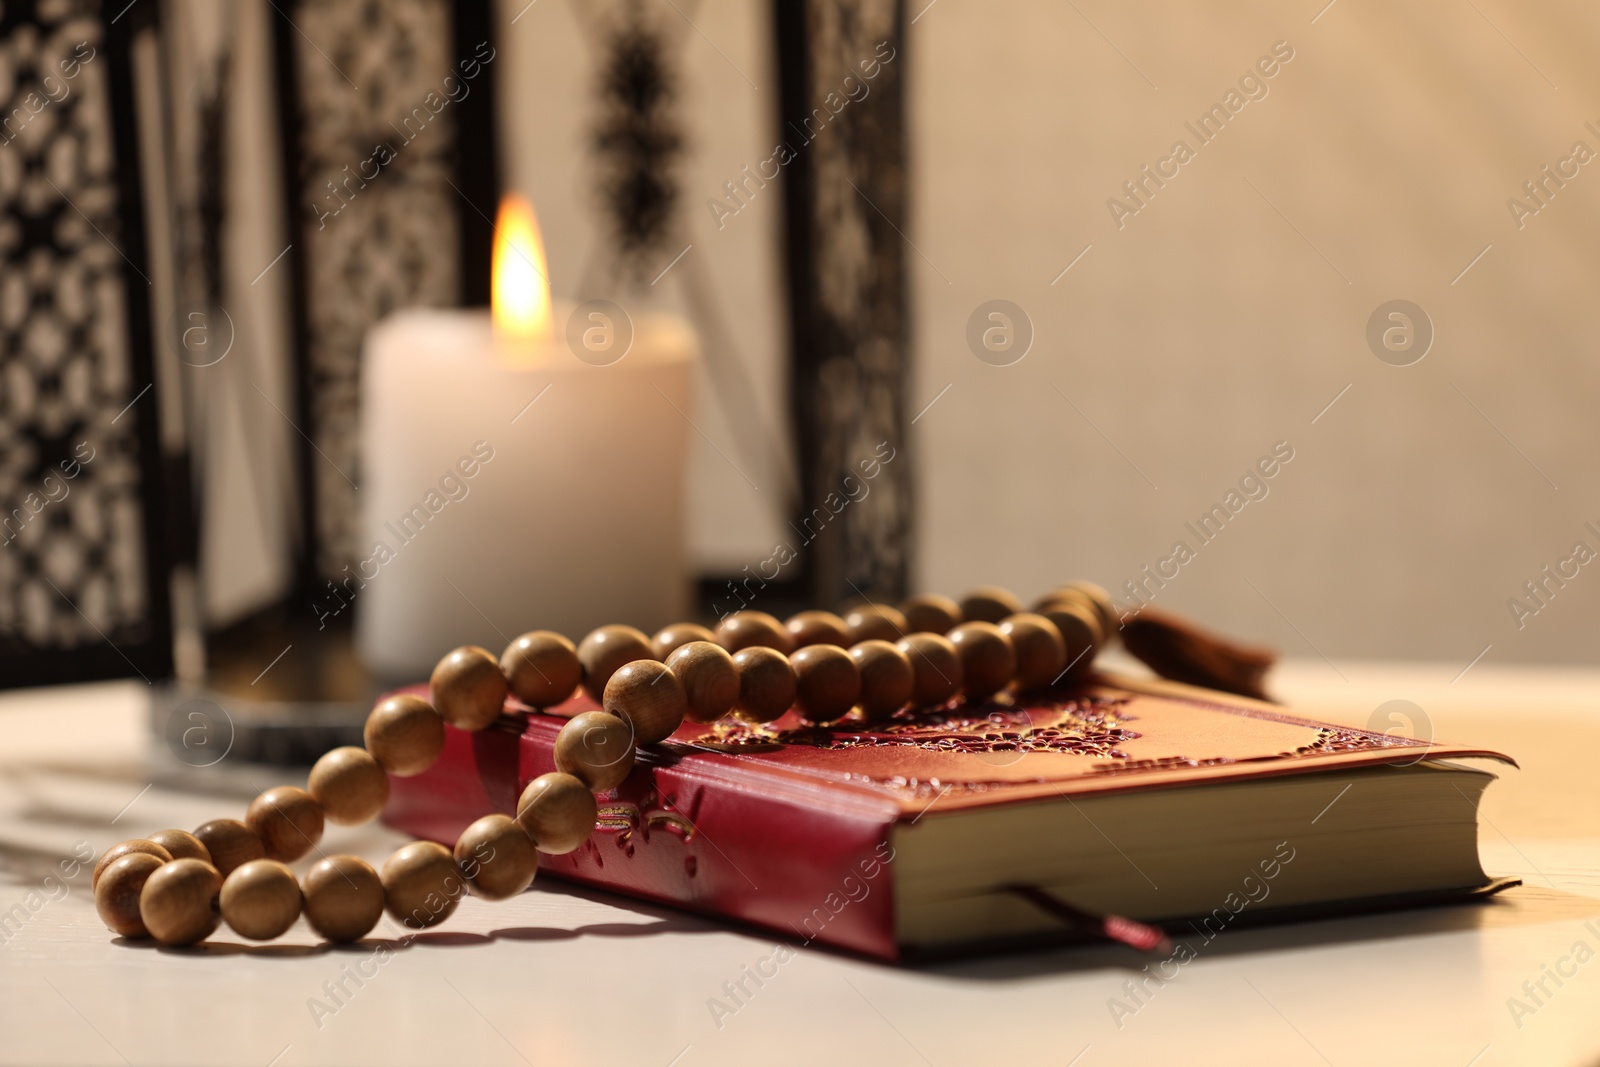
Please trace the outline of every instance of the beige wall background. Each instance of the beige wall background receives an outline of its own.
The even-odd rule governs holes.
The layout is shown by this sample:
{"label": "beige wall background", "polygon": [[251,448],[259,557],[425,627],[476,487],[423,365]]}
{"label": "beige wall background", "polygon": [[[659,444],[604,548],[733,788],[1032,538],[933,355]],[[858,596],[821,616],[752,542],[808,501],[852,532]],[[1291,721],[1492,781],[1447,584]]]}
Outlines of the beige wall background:
{"label": "beige wall background", "polygon": [[[1488,646],[1484,660],[1593,661],[1600,611],[1600,566],[1585,566],[1519,631],[1506,602],[1583,540],[1600,552],[1596,456],[1596,207],[1600,202],[1600,160],[1584,167],[1519,229],[1505,202],[1583,141],[1598,153],[1600,8],[1576,3],[1383,4],[1346,0],[1287,5],[938,0],[911,27],[918,369],[912,411],[950,387],[916,423],[921,585],[950,591],[992,580],[1029,594],[1061,578],[1089,577],[1115,590],[1169,553],[1186,528],[1280,440],[1295,450],[1261,501],[1250,503],[1157,594],[1156,603],[1307,657],[1431,657],[1457,672]],[[1015,301],[1032,320],[1037,340],[1021,363],[997,368],[974,359],[963,336],[970,311],[993,297]],[[1431,352],[1409,368],[1380,363],[1363,337],[1372,311],[1395,297],[1420,304],[1437,331]],[[1204,147],[1186,129],[1281,40],[1295,57]],[[1184,138],[1196,155],[1119,230],[1105,202]]]}
{"label": "beige wall background", "polygon": [[[1585,166],[1519,229],[1505,202],[1583,141],[1598,152],[1600,9],[1574,2],[1220,4],[913,0],[910,46],[916,378],[911,392],[919,516],[917,585],[951,591],[997,581],[1028,595],[1065,577],[1089,577],[1116,591],[1185,540],[1198,551],[1156,595],[1156,602],[1337,669],[1346,657],[1435,657],[1453,674],[1473,660],[1590,662],[1600,615],[1600,566],[1585,566],[1519,629],[1506,602],[1583,540],[1600,552],[1600,483],[1595,470],[1598,161]],[[776,84],[765,3],[706,0],[683,9],[684,101],[692,147],[683,190],[692,252],[712,276],[768,431],[782,433],[782,321],[776,185],[718,232],[703,205],[730,175],[768,153]],[[530,194],[542,214],[556,294],[569,297],[598,240],[583,159],[596,50],[570,3],[500,4],[504,62],[500,67],[508,184]],[[783,525],[778,479],[761,455],[747,453],[702,381],[692,482],[691,539],[702,566],[734,569],[766,556]],[[1380,363],[1364,339],[1372,311],[1393,298],[1420,304],[1436,331],[1428,356],[1408,368]],[[964,339],[971,311],[991,298],[1022,306],[1036,334],[1027,357],[1005,368],[979,362]],[[1281,440],[1295,455],[1212,543],[1201,546],[1186,529]],[[1294,54],[1208,145],[1186,130],[1282,40]],[[1119,229],[1105,203],[1183,138],[1196,156]],[[753,490],[718,451],[752,475]]]}

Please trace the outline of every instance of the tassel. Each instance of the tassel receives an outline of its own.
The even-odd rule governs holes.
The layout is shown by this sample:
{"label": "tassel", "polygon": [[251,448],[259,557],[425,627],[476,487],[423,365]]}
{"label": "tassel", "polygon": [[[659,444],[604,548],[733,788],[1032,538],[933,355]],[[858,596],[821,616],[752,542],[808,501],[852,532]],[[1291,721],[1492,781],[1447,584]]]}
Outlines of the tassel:
{"label": "tassel", "polygon": [[1223,691],[1261,700],[1270,700],[1263,687],[1264,676],[1277,658],[1275,651],[1264,647],[1243,645],[1202,629],[1182,616],[1146,606],[1138,615],[1123,623],[1119,634],[1127,650],[1163,678]]}

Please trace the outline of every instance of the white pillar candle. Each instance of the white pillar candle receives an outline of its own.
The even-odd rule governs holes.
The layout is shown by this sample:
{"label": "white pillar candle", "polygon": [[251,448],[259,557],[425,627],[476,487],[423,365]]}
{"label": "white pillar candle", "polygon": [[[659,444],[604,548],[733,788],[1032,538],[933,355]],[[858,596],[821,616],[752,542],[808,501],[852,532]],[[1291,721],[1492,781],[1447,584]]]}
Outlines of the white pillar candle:
{"label": "white pillar candle", "polygon": [[[571,309],[555,308],[556,335],[510,336],[483,310],[406,310],[385,319],[368,334],[363,358],[362,415],[363,558],[337,586],[347,593],[356,613],[358,651],[369,670],[383,679],[422,679],[445,651],[462,644],[480,644],[498,654],[510,639],[529,629],[557,629],[576,642],[594,626],[621,621],[649,631],[683,616],[689,600],[684,504],[696,335],[683,319],[671,315],[594,316],[585,304],[575,324]],[[608,345],[626,344],[630,320],[632,338],[620,360]]]}
{"label": "white pillar candle", "polygon": [[475,642],[498,653],[510,639],[530,628],[556,629],[576,641],[597,625],[622,621],[651,630],[683,616],[688,600],[683,508],[695,335],[680,318],[640,317],[629,355],[612,366],[590,366],[563,349],[527,365],[498,358],[488,312],[413,309],[391,316],[371,331],[364,352],[362,414],[364,560],[351,570],[359,652],[370,671],[385,677],[423,677],[439,657],[457,645]]}

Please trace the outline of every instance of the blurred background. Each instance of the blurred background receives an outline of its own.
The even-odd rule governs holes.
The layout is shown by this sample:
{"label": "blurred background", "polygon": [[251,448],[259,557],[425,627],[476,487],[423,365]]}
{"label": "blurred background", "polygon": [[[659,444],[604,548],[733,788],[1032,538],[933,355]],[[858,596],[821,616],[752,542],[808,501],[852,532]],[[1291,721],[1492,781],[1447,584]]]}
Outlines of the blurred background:
{"label": "blurred background", "polygon": [[[0,82],[8,94],[0,159],[0,507],[0,685],[139,674],[181,700],[243,701],[276,714],[334,717],[464,641],[498,649],[521,630],[714,618],[745,603],[768,612],[1001,583],[1028,599],[1069,578],[1098,581],[1126,612],[1151,603],[1340,673],[1346,660],[1431,660],[1447,678],[1480,662],[1589,664],[1600,610],[1600,526],[1594,357],[1600,12],[1584,4],[1150,3],[924,0],[353,1],[66,0],[5,6]],[[531,204],[543,245],[512,248],[555,300],[524,352],[483,309],[407,319],[406,308],[487,309],[506,193]],[[480,437],[496,456],[433,507],[424,497]],[[428,512],[414,542],[386,531],[414,501]]]}

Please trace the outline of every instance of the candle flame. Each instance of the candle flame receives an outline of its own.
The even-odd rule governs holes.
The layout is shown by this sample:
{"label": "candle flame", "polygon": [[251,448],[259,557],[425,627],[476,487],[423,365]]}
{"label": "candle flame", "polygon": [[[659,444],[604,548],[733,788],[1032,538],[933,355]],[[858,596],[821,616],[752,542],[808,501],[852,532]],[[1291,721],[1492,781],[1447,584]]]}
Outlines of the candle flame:
{"label": "candle flame", "polygon": [[552,334],[551,296],[544,248],[535,213],[530,203],[519,195],[511,193],[503,197],[498,213],[492,263],[492,320],[497,334],[522,342],[544,343]]}

